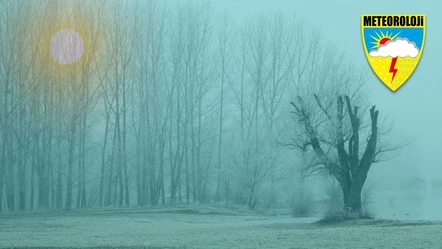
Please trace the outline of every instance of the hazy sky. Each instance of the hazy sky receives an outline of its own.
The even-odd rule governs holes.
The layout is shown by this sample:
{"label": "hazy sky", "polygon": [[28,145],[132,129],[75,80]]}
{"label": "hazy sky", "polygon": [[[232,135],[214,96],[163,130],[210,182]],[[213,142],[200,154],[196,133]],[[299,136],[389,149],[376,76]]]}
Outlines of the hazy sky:
{"label": "hazy sky", "polygon": [[310,25],[315,25],[321,28],[324,38],[333,43],[341,44],[347,51],[355,65],[369,67],[362,44],[360,14],[374,14],[378,13],[393,14],[427,14],[427,32],[423,54],[416,70],[406,83],[397,92],[391,92],[373,73],[372,78],[368,83],[371,94],[372,103],[376,104],[382,113],[394,120],[396,129],[414,139],[414,143],[406,148],[399,157],[386,163],[376,165],[374,170],[377,175],[385,173],[390,174],[398,169],[404,176],[417,173],[415,169],[419,169],[423,176],[436,177],[442,178],[442,164],[439,157],[442,147],[441,143],[442,139],[442,109],[442,82],[438,73],[442,73],[442,50],[438,46],[442,46],[442,30],[440,26],[442,19],[440,12],[442,5],[440,1],[430,0],[412,1],[408,0],[396,1],[375,0],[367,1],[342,0],[336,1],[318,1],[312,0],[306,1],[284,0],[212,0],[212,6],[218,11],[226,10],[233,15],[238,22],[258,12],[265,13],[276,10],[281,10],[289,15],[294,13],[303,18]]}

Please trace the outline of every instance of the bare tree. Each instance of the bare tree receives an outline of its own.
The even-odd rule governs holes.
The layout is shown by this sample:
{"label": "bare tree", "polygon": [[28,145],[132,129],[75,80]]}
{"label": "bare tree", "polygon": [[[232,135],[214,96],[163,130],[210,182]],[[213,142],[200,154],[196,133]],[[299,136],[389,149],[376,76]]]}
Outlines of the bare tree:
{"label": "bare tree", "polygon": [[223,166],[226,160],[223,156],[223,134],[225,133],[224,129],[226,89],[226,83],[231,80],[230,73],[234,72],[229,65],[230,65],[233,60],[233,53],[235,52],[232,47],[235,41],[233,36],[235,27],[230,17],[225,12],[224,14],[219,29],[218,37],[219,63],[219,79],[220,83],[219,92],[219,126],[218,139],[217,172],[217,184],[215,196],[215,201],[219,201],[221,198],[221,194],[223,182],[222,177],[224,171]]}
{"label": "bare tree", "polygon": [[367,92],[362,88],[367,78],[362,72],[354,69],[349,65],[343,64],[345,58],[338,53],[332,54],[326,51],[337,51],[328,49],[322,51],[317,57],[313,57],[309,75],[302,84],[310,86],[296,97],[296,101],[291,102],[297,126],[297,132],[294,136],[292,145],[302,151],[312,150],[316,156],[316,161],[310,164],[307,169],[311,172],[319,170],[324,170],[335,177],[339,183],[343,193],[344,201],[344,208],[348,217],[358,217],[362,215],[361,198],[361,192],[372,164],[388,158],[382,157],[391,152],[396,153],[402,147],[403,143],[393,146],[388,146],[382,138],[386,137],[385,131],[380,130],[379,112],[374,105],[369,110],[369,120],[365,119],[362,115],[366,111],[365,97]]}

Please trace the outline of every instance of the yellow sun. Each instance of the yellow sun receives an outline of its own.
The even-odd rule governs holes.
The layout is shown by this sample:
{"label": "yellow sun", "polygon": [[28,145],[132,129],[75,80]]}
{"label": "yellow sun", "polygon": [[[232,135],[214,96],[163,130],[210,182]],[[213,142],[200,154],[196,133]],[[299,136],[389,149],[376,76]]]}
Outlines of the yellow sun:
{"label": "yellow sun", "polygon": [[381,45],[385,44],[386,42],[390,40],[394,40],[399,34],[401,32],[399,32],[395,35],[393,37],[391,32],[389,35],[388,30],[385,35],[381,30],[379,35],[376,31],[377,38],[371,35],[370,36],[376,41],[370,43],[375,45],[370,49],[377,48]]}
{"label": "yellow sun", "polygon": [[63,9],[56,6],[48,6],[48,11],[42,11],[36,12],[32,19],[28,18],[34,22],[28,24],[29,30],[33,31],[32,36],[33,47],[30,51],[30,59],[35,67],[35,71],[40,73],[49,79],[59,82],[67,82],[80,80],[84,73],[92,74],[97,71],[91,69],[106,61],[103,60],[105,39],[102,30],[105,30],[107,23],[101,22],[102,15],[94,15],[94,3],[86,4],[86,2],[75,0],[69,1],[67,0],[63,2]]}

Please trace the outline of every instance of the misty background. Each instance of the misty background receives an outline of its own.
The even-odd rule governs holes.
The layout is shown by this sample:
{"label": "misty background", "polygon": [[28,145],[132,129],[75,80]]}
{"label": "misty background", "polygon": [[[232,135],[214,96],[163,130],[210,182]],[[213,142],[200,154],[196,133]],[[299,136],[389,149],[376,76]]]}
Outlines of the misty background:
{"label": "misty background", "polygon": [[[421,13],[426,15],[427,19],[425,46],[422,57],[416,70],[404,85],[395,92],[390,91],[373,73],[366,85],[370,90],[370,100],[383,112],[388,114],[394,122],[395,129],[413,138],[413,143],[403,148],[401,155],[387,162],[372,167],[370,172],[371,176],[379,180],[379,189],[382,190],[383,183],[393,181],[397,183],[417,175],[426,180],[429,188],[433,178],[442,178],[442,166],[439,159],[442,137],[442,132],[439,128],[442,124],[442,116],[440,112],[442,87],[439,76],[435,73],[442,67],[442,63],[439,58],[442,54],[438,44],[442,37],[438,25],[442,20],[437,10],[442,4],[438,1],[433,0],[415,1],[382,1],[376,0],[362,3],[355,1],[338,0],[334,1],[287,1],[283,0],[267,1],[263,0],[251,1],[244,0],[236,1],[228,0],[226,1],[212,1],[213,5],[220,9],[233,13],[238,20],[244,19],[258,12],[263,13],[280,10],[287,14],[295,13],[300,17],[304,18],[308,23],[320,28],[324,39],[343,47],[356,66],[370,67],[366,59],[362,44],[360,16],[364,14],[386,14]],[[432,219],[434,218],[441,219],[442,217],[437,210],[440,206],[440,195],[436,195],[432,200],[439,203],[438,208],[428,204],[422,214],[422,218]],[[391,218],[391,212],[385,212],[384,217]],[[379,215],[383,216],[379,209]]]}
{"label": "misty background", "polygon": [[[281,12],[288,24],[294,20],[303,20],[306,28],[305,33],[294,33],[307,41],[315,30],[320,30],[320,35],[314,38],[325,46],[330,45],[346,53],[344,64],[355,66],[355,71],[367,71],[367,102],[376,106],[380,113],[394,123],[393,139],[409,138],[411,142],[392,160],[372,165],[368,176],[367,189],[370,193],[365,208],[379,218],[430,219],[442,219],[442,188],[432,183],[442,180],[442,171],[439,158],[442,118],[440,113],[442,85],[437,74],[441,67],[439,43],[442,38],[437,26],[442,20],[437,11],[442,5],[436,1],[371,1],[363,4],[352,1],[309,2],[249,0],[227,1],[196,1],[198,6],[185,2],[178,4],[167,2],[167,12],[161,3],[146,12],[157,18],[154,22],[143,12],[131,16],[133,9],[123,4],[118,15],[94,14],[98,10],[94,4],[76,7],[83,14],[92,14],[102,22],[86,19],[85,30],[102,32],[96,42],[102,45],[103,52],[85,51],[85,58],[73,72],[69,69],[56,77],[50,74],[53,65],[44,59],[36,64],[44,65],[44,76],[32,71],[26,76],[29,83],[48,82],[71,82],[73,86],[52,92],[58,102],[47,102],[55,110],[56,120],[64,119],[63,124],[52,123],[48,131],[61,132],[63,148],[53,139],[54,157],[47,159],[53,169],[50,179],[39,179],[36,171],[33,180],[29,178],[38,163],[38,151],[45,150],[45,140],[38,146],[21,151],[27,153],[25,210],[38,209],[38,185],[43,181],[50,183],[47,204],[40,208],[61,210],[65,209],[127,206],[147,205],[175,205],[195,202],[251,209],[266,212],[275,212],[280,208],[291,208],[292,198],[306,200],[303,195],[293,195],[292,190],[313,196],[317,202],[327,199],[327,192],[333,179],[328,176],[307,177],[301,188],[299,170],[304,162],[299,153],[283,145],[285,140],[266,135],[273,133],[288,138],[291,124],[290,103],[296,94],[291,90],[278,90],[282,99],[278,106],[274,121],[276,128],[270,132],[260,131],[259,143],[264,145],[254,159],[272,162],[254,171],[245,166],[237,153],[248,146],[248,142],[238,141],[240,109],[234,99],[239,87],[241,56],[241,39],[247,39],[248,24],[259,26],[259,17],[271,18]],[[427,15],[427,27],[423,55],[415,72],[399,90],[393,93],[378,80],[369,67],[362,47],[360,15],[372,13],[414,13]],[[195,33],[187,34],[196,39],[194,43],[186,39],[189,51],[195,46],[205,47],[195,54],[195,65],[183,63],[178,71],[174,66],[179,38],[180,30],[190,30],[198,24]],[[12,174],[15,180],[12,185],[14,201],[7,200],[7,179],[3,184],[2,211],[17,212],[20,208],[20,171],[14,165],[20,165],[16,155],[12,164],[4,162],[2,167],[14,167]],[[127,128],[127,132],[116,132],[122,120],[115,111],[116,87],[121,81],[115,79],[127,74],[128,85],[125,105],[129,111],[124,119],[136,129]],[[220,37],[224,21],[238,31],[230,33],[225,56],[229,58],[224,74],[234,76],[224,82],[224,106],[220,101],[220,60]],[[161,66],[169,72],[156,78],[161,84],[144,85],[137,77],[152,77],[152,71],[143,76],[144,70],[136,63],[151,63],[146,58],[159,59]],[[42,7],[51,5],[49,1],[35,1],[43,4],[32,10],[27,5],[11,4],[13,21],[21,20],[20,11],[26,9],[32,18],[45,23],[44,15],[53,16],[52,9],[45,13]],[[137,41],[151,41],[148,35],[156,36],[162,32],[159,19],[165,22],[164,50],[156,56],[150,57],[152,51],[142,49]],[[175,123],[168,124],[186,110],[198,112],[198,103],[205,107],[201,115],[193,114],[194,119],[182,119],[175,130]],[[196,96],[185,95],[183,87],[193,80],[201,85],[195,89]],[[75,103],[85,104],[69,90],[91,100],[90,109],[76,109]],[[72,114],[79,110],[88,114],[85,123],[72,123]],[[143,110],[143,103],[132,97],[145,92],[153,105]],[[24,104],[26,110],[31,110],[37,99],[27,98],[23,101],[8,100],[15,104]],[[155,125],[137,122],[142,115],[152,115]],[[137,168],[136,160],[146,160],[146,170],[154,170],[148,174]],[[11,127],[3,125],[3,141],[17,138],[9,135]],[[40,113],[25,119],[25,123],[39,122],[44,115]],[[33,142],[37,133],[21,133],[18,127],[19,136]],[[15,53],[3,45],[3,58],[19,58],[10,55]],[[220,112],[223,112],[222,145],[219,145]],[[255,172],[259,172],[257,178],[251,180],[258,188],[248,189],[250,178]],[[121,45],[135,50],[128,53],[114,50]],[[8,153],[16,153],[23,146],[11,145]],[[149,154],[156,154],[163,147],[162,158],[149,158]],[[45,89],[34,95],[47,101]],[[126,157],[118,157],[118,149],[129,151]],[[32,31],[27,42],[36,48]],[[151,24],[155,31],[143,29],[143,23]],[[1,32],[8,32],[8,22],[3,22]],[[191,26],[181,27],[180,20],[188,20]],[[196,177],[193,170],[197,160],[200,167]],[[172,162],[170,153],[180,156],[178,161]],[[147,142],[141,145],[136,142],[143,135]],[[178,165],[183,167],[172,174],[170,169]],[[257,127],[270,122],[260,118]],[[155,39],[149,45],[155,49],[159,45]],[[146,158],[138,158],[142,153],[136,149],[145,150]],[[43,24],[36,32],[48,32]],[[56,173],[58,169],[62,171],[61,184]],[[24,55],[18,60],[29,66]],[[186,83],[182,83],[183,77],[194,77]],[[5,14],[9,9],[2,8],[4,18],[11,17]],[[110,3],[105,10],[111,13],[113,7]],[[19,82],[18,77],[13,76],[10,82]],[[288,88],[291,83],[288,77],[284,82]],[[108,137],[104,136],[108,119]],[[153,85],[158,87],[155,93],[151,91]],[[103,149],[103,141],[107,141],[107,149]],[[80,131],[71,131],[77,124]],[[2,121],[9,120],[4,112]],[[16,66],[16,73],[22,69],[20,65]],[[367,116],[369,111],[362,111],[361,115]],[[3,69],[9,68],[4,59]],[[108,73],[114,69],[118,76]],[[127,134],[127,141],[119,137]],[[100,183],[104,188],[100,197]],[[23,91],[28,93],[29,89],[25,85]],[[155,138],[149,137],[153,129]],[[149,194],[139,191],[143,187]],[[172,112],[169,106],[177,106]],[[190,124],[191,120],[201,124]],[[99,172],[104,167],[105,174]]]}
{"label": "misty background", "polygon": [[370,100],[394,120],[396,129],[403,131],[415,139],[412,145],[405,147],[400,157],[396,158],[389,162],[372,168],[373,173],[390,178],[391,174],[397,175],[398,169],[401,176],[411,176],[418,172],[426,177],[431,177],[436,173],[442,171],[436,155],[440,152],[439,144],[442,139],[442,132],[438,131],[442,121],[442,115],[438,115],[441,100],[438,94],[442,92],[442,86],[437,76],[433,76],[442,65],[441,61],[437,58],[442,54],[438,48],[438,42],[442,37],[442,33],[438,31],[438,24],[442,18],[438,15],[437,10],[442,4],[437,1],[428,0],[416,2],[412,1],[372,1],[361,4],[360,2],[339,0],[330,2],[317,1],[297,2],[281,0],[269,1],[264,0],[250,1],[244,0],[234,1],[229,0],[225,1],[212,1],[213,6],[220,10],[224,10],[235,15],[238,20],[243,20],[257,12],[262,13],[269,11],[281,11],[288,15],[295,14],[304,19],[309,24],[320,28],[324,39],[345,49],[356,66],[363,66],[369,68],[362,45],[361,24],[359,19],[362,14],[381,13],[390,14],[413,13],[421,13],[427,15],[427,25],[424,53],[416,70],[406,83],[396,92],[389,91],[375,75],[371,75],[367,86],[370,90]]}

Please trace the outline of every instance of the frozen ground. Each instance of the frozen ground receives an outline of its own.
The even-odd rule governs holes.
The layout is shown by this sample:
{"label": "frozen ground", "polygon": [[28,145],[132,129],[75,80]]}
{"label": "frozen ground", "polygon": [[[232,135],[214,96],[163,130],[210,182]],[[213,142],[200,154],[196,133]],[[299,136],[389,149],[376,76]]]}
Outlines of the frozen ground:
{"label": "frozen ground", "polygon": [[269,217],[253,215],[223,212],[213,209],[191,209],[183,208],[170,210],[139,210],[107,211],[83,213],[54,214],[17,216],[0,216],[0,248],[19,248],[26,247],[41,248],[45,247],[58,248],[68,247],[73,248],[164,248],[288,248],[296,249],[309,248],[418,248],[435,248],[442,249],[442,222],[370,220],[348,222],[332,225],[320,225],[315,223],[316,219],[297,219],[286,216],[273,216]]}

